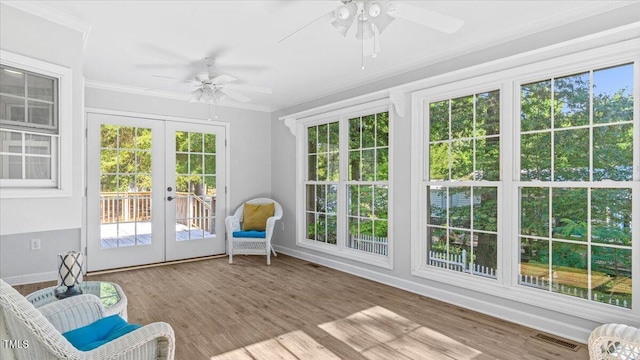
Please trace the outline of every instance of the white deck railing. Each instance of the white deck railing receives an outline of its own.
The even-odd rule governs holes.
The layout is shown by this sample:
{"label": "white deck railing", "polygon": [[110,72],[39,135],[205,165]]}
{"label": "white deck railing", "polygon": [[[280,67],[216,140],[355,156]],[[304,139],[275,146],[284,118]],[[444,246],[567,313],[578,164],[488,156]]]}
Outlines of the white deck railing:
{"label": "white deck railing", "polygon": [[[101,192],[100,197],[100,223],[105,224],[135,222],[151,221],[152,211],[152,199],[151,192]],[[188,192],[177,192],[175,200],[177,222],[187,226],[212,231],[214,226],[215,204],[215,196],[207,197],[201,196]]]}

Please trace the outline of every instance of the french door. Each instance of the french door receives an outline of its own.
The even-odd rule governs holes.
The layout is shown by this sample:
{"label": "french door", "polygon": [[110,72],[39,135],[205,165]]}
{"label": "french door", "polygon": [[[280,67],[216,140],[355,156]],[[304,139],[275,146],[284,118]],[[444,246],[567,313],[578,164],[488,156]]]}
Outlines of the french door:
{"label": "french door", "polygon": [[221,126],[168,121],[90,113],[88,117],[87,212],[87,269],[91,271],[146,264],[225,253],[224,229],[225,199],[225,128]]}

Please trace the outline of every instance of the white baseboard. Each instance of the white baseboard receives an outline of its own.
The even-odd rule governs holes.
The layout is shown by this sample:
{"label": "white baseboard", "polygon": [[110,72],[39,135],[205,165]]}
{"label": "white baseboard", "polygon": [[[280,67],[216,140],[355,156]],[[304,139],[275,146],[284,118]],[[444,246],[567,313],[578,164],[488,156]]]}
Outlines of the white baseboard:
{"label": "white baseboard", "polygon": [[47,272],[32,274],[1,278],[10,285],[18,285],[36,283],[57,280],[58,275],[58,271],[50,271],[52,272]]}
{"label": "white baseboard", "polygon": [[[503,306],[479,299],[463,295],[436,287],[423,284],[369,270],[364,268],[319,256],[291,248],[274,245],[275,250],[280,253],[319,264],[331,268],[407,291],[468,309],[494,317],[549,333],[582,343],[586,344],[592,328],[585,328],[558,321],[551,317],[544,317],[538,314],[547,310],[524,304],[524,306],[530,307],[530,311],[525,311]],[[496,300],[502,301],[513,301],[497,297]]]}

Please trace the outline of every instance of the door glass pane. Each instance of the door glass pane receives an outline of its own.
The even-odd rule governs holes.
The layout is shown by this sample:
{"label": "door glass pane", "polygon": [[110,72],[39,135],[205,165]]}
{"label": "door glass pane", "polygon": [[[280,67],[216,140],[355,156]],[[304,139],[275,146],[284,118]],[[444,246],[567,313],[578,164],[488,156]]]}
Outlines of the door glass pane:
{"label": "door glass pane", "polygon": [[101,248],[112,248],[143,245],[151,244],[151,151],[151,130],[126,126],[102,124],[100,134],[100,176],[101,180],[100,203],[100,220]]}
{"label": "door glass pane", "polygon": [[176,163],[176,197],[173,203],[176,208],[176,241],[185,241],[202,239],[215,235],[216,181],[216,135],[194,132],[181,132],[175,132],[176,151],[175,155]]}

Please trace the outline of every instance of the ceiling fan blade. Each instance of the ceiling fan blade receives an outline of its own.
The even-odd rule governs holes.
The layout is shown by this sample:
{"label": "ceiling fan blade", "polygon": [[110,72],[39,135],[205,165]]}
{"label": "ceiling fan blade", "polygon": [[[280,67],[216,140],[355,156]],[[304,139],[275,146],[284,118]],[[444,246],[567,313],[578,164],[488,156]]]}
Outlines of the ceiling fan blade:
{"label": "ceiling fan blade", "polygon": [[216,60],[224,54],[228,52],[230,47],[226,46],[218,46],[217,48],[210,52],[208,56],[206,56],[203,60],[207,61],[211,61],[215,63]]}
{"label": "ceiling fan blade", "polygon": [[171,85],[159,87],[149,88],[145,88],[144,91],[155,91],[160,90],[169,89],[175,86],[175,84],[173,85]]}
{"label": "ceiling fan blade", "polygon": [[264,87],[260,87],[244,85],[232,84],[227,84],[226,83],[225,88],[229,89],[245,91],[260,93],[268,94],[272,94],[272,89]]}
{"label": "ceiling fan blade", "polygon": [[464,24],[464,20],[419,7],[403,2],[391,2],[389,5],[389,14],[398,18],[405,19],[430,28],[450,34],[457,32]]}
{"label": "ceiling fan blade", "polygon": [[178,66],[184,66],[184,63],[192,62],[192,59],[184,54],[166,47],[161,46],[157,44],[151,43],[140,43],[139,46],[143,49],[155,53],[155,57],[168,58],[172,58],[182,63]]}
{"label": "ceiling fan blade", "polygon": [[191,79],[185,79],[173,77],[158,75],[153,75],[153,77],[169,79],[176,80],[184,82],[193,82],[193,80]]}
{"label": "ceiling fan blade", "polygon": [[184,64],[176,63],[156,64],[152,64],[147,63],[143,64],[135,64],[134,67],[141,69],[169,69],[182,68],[186,65]]}
{"label": "ceiling fan blade", "polygon": [[203,94],[203,90],[200,88],[198,89],[197,89],[192,92],[191,91],[191,96],[189,102],[191,103],[195,102],[199,102],[201,99]]}
{"label": "ceiling fan blade", "polygon": [[237,101],[242,102],[248,102],[252,100],[248,97],[230,89],[224,88],[219,90],[231,98]]}
{"label": "ceiling fan blade", "polygon": [[331,19],[333,18],[334,10],[331,11],[315,19],[298,29],[286,36],[279,40],[278,43],[280,43],[294,35],[308,27],[317,22],[323,19]]}
{"label": "ceiling fan blade", "polygon": [[228,75],[221,75],[211,78],[211,82],[215,84],[224,84],[236,81],[237,79],[232,76]]}
{"label": "ceiling fan blade", "polygon": [[222,62],[220,63],[216,63],[215,66],[216,68],[225,70],[223,72],[233,72],[237,71],[244,72],[260,72],[269,69],[269,67],[264,65],[240,64],[234,64]]}

